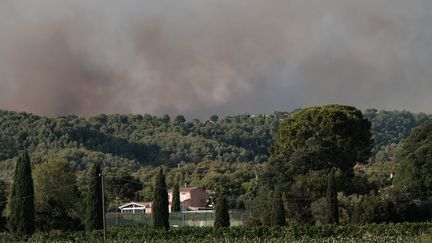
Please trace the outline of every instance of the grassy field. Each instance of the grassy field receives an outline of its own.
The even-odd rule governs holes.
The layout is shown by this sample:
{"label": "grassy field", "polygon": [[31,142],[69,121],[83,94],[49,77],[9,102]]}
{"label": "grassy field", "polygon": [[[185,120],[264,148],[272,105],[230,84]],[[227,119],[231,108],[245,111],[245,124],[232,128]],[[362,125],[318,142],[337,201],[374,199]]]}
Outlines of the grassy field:
{"label": "grassy field", "polygon": [[[168,230],[155,229],[152,227],[144,225],[134,225],[112,226],[108,227],[107,236],[108,242],[210,242],[384,242],[388,243],[393,242],[432,242],[432,223],[403,223],[399,224],[380,224],[358,225],[342,225],[338,226],[330,225],[315,226],[303,225],[292,225],[285,227],[248,227],[238,226],[225,229],[215,229],[212,227],[187,227],[171,228]],[[27,240],[31,242],[103,242],[102,231],[96,231],[92,232],[73,232],[69,233],[55,232],[40,232],[35,234]],[[2,242],[18,242],[21,240],[13,239],[9,234],[2,234],[0,238]]]}

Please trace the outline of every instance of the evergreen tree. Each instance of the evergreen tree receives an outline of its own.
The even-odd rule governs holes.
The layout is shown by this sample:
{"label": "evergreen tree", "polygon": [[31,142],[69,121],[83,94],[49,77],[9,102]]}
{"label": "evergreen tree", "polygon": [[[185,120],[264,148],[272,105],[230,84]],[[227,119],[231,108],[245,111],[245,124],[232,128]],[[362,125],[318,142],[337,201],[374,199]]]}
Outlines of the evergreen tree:
{"label": "evergreen tree", "polygon": [[8,222],[8,227],[11,233],[20,236],[30,235],[34,233],[35,229],[35,217],[34,194],[33,179],[32,181],[30,159],[26,151],[24,154],[20,155],[16,163],[14,179],[9,201],[10,205],[10,216]]}
{"label": "evergreen tree", "polygon": [[88,179],[89,179],[87,195],[86,196],[86,207],[85,222],[86,230],[90,231],[94,229],[103,229],[103,219],[102,196],[102,188],[100,174],[101,176],[101,168],[99,164],[94,164],[91,168],[89,172]]}
{"label": "evergreen tree", "polygon": [[[327,173],[333,167],[340,169],[342,173],[341,178],[349,182],[354,175],[352,167],[358,162],[363,162],[369,160],[372,144],[371,133],[370,131],[371,123],[363,117],[362,112],[354,107],[334,104],[318,107],[313,107],[307,108],[294,112],[290,119],[284,119],[281,124],[277,133],[274,137],[273,145],[270,146],[271,159],[268,164],[269,170],[270,181],[274,184],[280,185],[288,189],[292,183],[296,181],[295,177],[300,176],[310,177],[311,174],[323,171]],[[312,191],[318,195],[321,191]],[[306,190],[311,191],[311,188],[305,188]]]}
{"label": "evergreen tree", "polygon": [[229,227],[230,225],[230,219],[228,209],[228,204],[226,198],[223,196],[221,196],[218,200],[215,206],[215,216],[214,227],[216,228]]}
{"label": "evergreen tree", "polygon": [[[7,193],[8,184],[5,181],[1,180],[0,180],[0,201],[3,202],[8,200]],[[6,204],[4,203],[0,203],[0,218],[1,216],[1,215],[5,209],[6,208]]]}
{"label": "evergreen tree", "polygon": [[[76,183],[76,173],[70,169],[69,163],[63,160],[52,159],[46,162],[38,164],[34,167],[32,172],[34,181],[35,197],[36,222],[37,230],[76,230],[81,227],[81,221],[77,215],[76,204],[79,200],[79,196],[77,192]],[[61,187],[61,191],[57,189]]]}
{"label": "evergreen tree", "polygon": [[169,225],[168,194],[166,186],[165,176],[162,168],[161,168],[156,178],[153,194],[152,212],[153,226],[156,227],[162,227],[168,229]]}
{"label": "evergreen tree", "polygon": [[285,210],[282,198],[282,193],[277,189],[274,194],[273,196],[272,215],[271,220],[272,220],[271,224],[275,226],[286,226],[286,221]]}
{"label": "evergreen tree", "polygon": [[397,164],[396,175],[394,179],[394,185],[403,192],[408,192],[410,196],[409,200],[416,199],[422,199],[421,195],[425,192],[432,190],[432,180],[429,178],[432,173],[432,162],[431,158],[432,150],[432,119],[430,119],[417,128],[413,129],[410,135],[400,144],[396,157]]}
{"label": "evergreen tree", "polygon": [[339,222],[338,201],[337,196],[337,192],[335,178],[335,168],[333,168],[329,174],[328,181],[328,183],[326,195],[327,202],[326,219],[327,223],[332,224],[338,224]]}
{"label": "evergreen tree", "polygon": [[[2,202],[6,202],[8,198],[7,197],[7,183],[1,180],[0,181],[0,201]],[[6,207],[6,203],[0,203],[0,231],[5,231],[6,229],[6,217],[3,217],[2,214]]]}
{"label": "evergreen tree", "polygon": [[172,199],[171,212],[177,212],[181,211],[180,198],[179,186],[177,182],[174,186],[173,190]]}

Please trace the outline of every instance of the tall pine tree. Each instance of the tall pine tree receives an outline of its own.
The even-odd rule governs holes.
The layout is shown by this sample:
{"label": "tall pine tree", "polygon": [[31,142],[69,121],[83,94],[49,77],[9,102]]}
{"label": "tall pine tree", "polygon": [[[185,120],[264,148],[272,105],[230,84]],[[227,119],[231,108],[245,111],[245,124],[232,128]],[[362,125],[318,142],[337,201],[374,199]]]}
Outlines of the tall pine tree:
{"label": "tall pine tree", "polygon": [[220,196],[220,197],[217,201],[217,202],[215,206],[215,216],[214,227],[216,228],[229,227],[230,225],[230,219],[228,209],[228,204],[226,199],[224,196]]}
{"label": "tall pine tree", "polygon": [[275,226],[286,226],[286,221],[285,210],[282,198],[282,194],[280,190],[278,189],[276,189],[273,196],[272,215],[271,220],[272,220],[271,224]]}
{"label": "tall pine tree", "polygon": [[89,181],[88,186],[88,190],[86,196],[86,207],[85,222],[86,230],[90,231],[96,229],[103,229],[103,216],[102,197],[101,173],[101,168],[99,164],[96,164],[91,167],[88,176]]}
{"label": "tall pine tree", "polygon": [[20,155],[16,163],[14,179],[9,201],[10,205],[10,216],[8,222],[8,228],[12,234],[19,236],[24,236],[33,234],[35,230],[35,217],[34,194],[34,189],[31,171],[30,158],[26,152]]}
{"label": "tall pine tree", "polygon": [[328,183],[326,195],[327,202],[326,213],[326,219],[327,223],[332,224],[338,224],[339,222],[338,202],[337,195],[337,191],[335,179],[335,168],[333,168],[329,174],[328,179]]}
{"label": "tall pine tree", "polygon": [[173,190],[172,199],[171,212],[177,212],[181,211],[180,198],[179,185],[177,182],[174,186]]}
{"label": "tall pine tree", "polygon": [[152,212],[153,226],[156,227],[160,227],[168,229],[169,227],[169,211],[168,194],[166,186],[165,176],[161,168],[156,178],[153,194]]}

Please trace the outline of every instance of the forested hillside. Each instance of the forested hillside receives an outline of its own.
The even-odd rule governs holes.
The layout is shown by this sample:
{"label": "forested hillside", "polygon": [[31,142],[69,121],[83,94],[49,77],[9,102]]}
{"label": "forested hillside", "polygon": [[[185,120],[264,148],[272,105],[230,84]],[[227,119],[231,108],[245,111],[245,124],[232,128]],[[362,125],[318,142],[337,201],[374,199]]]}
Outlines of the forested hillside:
{"label": "forested hillside", "polygon": [[398,144],[400,141],[408,136],[413,128],[417,127],[423,123],[431,117],[424,113],[414,113],[407,111],[379,111],[375,109],[369,109],[364,112],[364,117],[369,120],[372,124],[371,130],[372,132],[375,146],[372,150],[373,155],[388,145],[394,144]]}
{"label": "forested hillside", "polygon": [[[223,195],[229,208],[250,210],[248,225],[274,225],[274,215],[282,215],[281,210],[291,222],[306,223],[332,223],[337,219],[342,223],[357,223],[415,221],[425,220],[432,214],[422,211],[427,202],[419,206],[408,201],[400,201],[400,197],[409,193],[404,186],[393,187],[394,172],[403,180],[421,185],[427,179],[428,171],[423,168],[425,176],[418,176],[417,169],[412,163],[412,158],[427,157],[429,146],[418,150],[417,145],[427,145],[424,134],[429,134],[431,121],[427,114],[416,114],[404,111],[385,111],[369,110],[362,112],[354,107],[339,105],[329,105],[320,107],[310,107],[290,113],[276,112],[270,115],[241,115],[222,118],[212,115],[207,121],[189,120],[180,115],[172,119],[168,116],[159,117],[148,115],[100,115],[86,119],[75,116],[53,118],[41,117],[26,113],[0,111],[0,182],[10,186],[16,161],[32,163],[34,186],[36,194],[36,218],[43,229],[55,229],[60,222],[68,222],[62,229],[75,228],[75,222],[84,211],[84,200],[89,193],[88,180],[100,174],[99,169],[89,170],[89,165],[101,164],[106,182],[106,196],[108,208],[112,210],[117,207],[119,202],[140,201],[152,201],[155,185],[155,175],[166,174],[166,187],[172,188],[177,184],[184,186],[195,186],[214,191],[216,195]],[[330,203],[338,202],[340,215],[334,214],[330,219],[327,209]],[[414,193],[430,192],[430,184],[425,184],[426,188],[410,186]],[[70,188],[69,199],[65,199],[63,190],[55,190],[64,187]],[[217,196],[209,196],[205,201],[210,205],[216,203]],[[356,163],[369,159],[371,163],[364,168]],[[282,208],[269,216],[267,208]],[[49,214],[57,211],[65,213],[62,217]],[[283,212],[283,200],[291,206]],[[412,129],[421,124],[420,128],[411,133]],[[59,180],[58,174],[68,175]],[[5,188],[2,195],[9,195]],[[30,155],[21,152],[26,149]],[[286,191],[283,197],[280,191]],[[411,195],[409,200],[417,198]],[[397,155],[399,163],[395,163]]]}
{"label": "forested hillside", "polygon": [[[283,118],[283,113],[276,113],[272,115],[241,115],[219,119],[214,115],[207,121],[202,122],[196,119],[188,121],[182,116],[178,116],[172,121],[168,115],[161,118],[148,115],[101,115],[87,119],[71,116],[55,118],[40,117],[31,114],[6,111],[0,111],[0,161],[9,161],[18,155],[19,150],[27,149],[31,153],[33,163],[44,161],[51,156],[60,157],[70,162],[72,167],[79,170],[85,168],[89,162],[100,162],[109,167],[125,166],[134,170],[143,165],[160,165],[175,166],[181,162],[199,162],[211,160],[230,162],[263,162],[267,160],[269,155],[267,149],[272,142],[272,137],[278,128],[279,120]],[[3,168],[10,163],[2,163]]]}
{"label": "forested hillside", "polygon": [[[89,163],[100,162],[109,167],[126,167],[135,171],[143,165],[164,165],[173,167],[182,162],[220,161],[227,162],[254,162],[258,163],[267,161],[269,157],[268,149],[272,142],[273,136],[278,129],[280,120],[285,118],[284,113],[276,112],[270,115],[242,115],[226,117],[220,120],[215,114],[205,121],[194,120],[188,121],[182,116],[178,116],[172,119],[168,116],[159,117],[148,115],[100,115],[86,119],[75,116],[53,118],[41,117],[27,113],[20,113],[8,111],[0,111],[0,158],[3,175],[8,174],[11,168],[10,163],[17,155],[20,150],[26,149],[30,152],[33,163],[45,161],[50,157],[62,158],[70,163],[73,169],[80,170],[84,169]],[[416,127],[428,119],[428,115],[421,113],[417,114],[405,111],[378,111],[374,109],[369,109],[363,115],[372,122],[372,132],[375,143],[373,154],[391,143],[398,143],[409,134],[412,128]]]}

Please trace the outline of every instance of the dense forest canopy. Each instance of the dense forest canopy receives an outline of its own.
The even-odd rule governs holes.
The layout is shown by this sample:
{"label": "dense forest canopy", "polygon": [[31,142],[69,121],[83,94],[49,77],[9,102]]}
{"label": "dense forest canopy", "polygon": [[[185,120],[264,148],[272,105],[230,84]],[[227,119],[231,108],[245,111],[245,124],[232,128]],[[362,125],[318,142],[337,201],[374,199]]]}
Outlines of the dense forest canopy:
{"label": "dense forest canopy", "polygon": [[[167,188],[172,188],[177,184],[184,186],[195,186],[216,192],[205,199],[207,205],[214,205],[218,200],[217,195],[223,195],[229,208],[250,210],[251,225],[271,225],[278,220],[266,212],[268,208],[276,208],[278,198],[290,206],[284,211],[290,222],[311,223],[327,223],[332,202],[338,201],[341,223],[417,221],[429,217],[432,213],[421,211],[430,203],[414,204],[410,201],[419,198],[406,193],[423,193],[430,188],[427,170],[418,167],[417,159],[428,159],[431,121],[428,115],[421,113],[417,114],[404,111],[378,111],[373,109],[363,112],[353,107],[341,105],[327,105],[265,115],[240,115],[221,118],[212,114],[207,121],[187,120],[182,114],[173,118],[167,116],[102,114],[88,119],[72,116],[54,118],[42,117],[27,113],[0,111],[0,183],[10,185],[17,157],[23,151],[28,151],[34,172],[35,190],[49,193],[36,193],[35,201],[36,219],[39,229],[70,229],[82,226],[79,219],[85,211],[84,199],[89,191],[88,172],[92,165],[101,165],[106,181],[106,195],[108,210],[115,210],[119,201],[152,201],[156,175],[163,169]],[[55,191],[50,191],[52,185],[69,188],[67,200]],[[57,174],[70,174],[63,180],[56,180]],[[0,190],[7,196],[8,186]],[[413,184],[408,191],[404,185]],[[333,189],[329,188],[330,180]]]}
{"label": "dense forest canopy", "polygon": [[[68,161],[74,170],[83,170],[90,164],[98,162],[108,167],[125,167],[134,171],[143,166],[165,165],[169,167],[174,167],[181,162],[196,163],[205,161],[242,162],[250,162],[259,163],[268,161],[269,157],[268,149],[273,142],[273,136],[279,128],[280,121],[287,117],[289,113],[281,112],[265,115],[239,115],[220,118],[216,115],[210,116],[208,120],[202,121],[195,119],[188,121],[182,115],[172,118],[167,115],[160,117],[145,115],[107,115],[103,114],[87,119],[75,116],[70,116],[54,118],[42,117],[27,113],[7,111],[0,111],[0,157],[1,177],[11,176],[12,163],[20,151],[27,149],[31,155],[32,162],[37,164],[53,157]],[[422,113],[417,114],[405,111],[378,111],[374,109],[364,111],[364,117],[372,123],[371,129],[374,141],[373,155],[390,144],[396,144],[409,135],[411,129],[421,124],[430,117]]]}
{"label": "dense forest canopy", "polygon": [[414,130],[406,140],[401,144],[396,156],[398,163],[397,172],[397,176],[394,183],[404,191],[418,193],[431,192],[432,188],[432,182],[431,178],[432,168],[432,120],[429,120]]}
{"label": "dense forest canopy", "polygon": [[373,136],[375,145],[372,151],[374,154],[385,147],[392,144],[397,144],[409,135],[412,129],[417,127],[429,119],[431,116],[424,113],[414,113],[407,111],[379,111],[375,109],[369,109],[364,112],[364,117],[370,121],[372,125],[371,129]]}
{"label": "dense forest canopy", "polygon": [[[188,121],[181,115],[172,120],[169,116],[157,117],[149,115],[101,115],[87,119],[72,116],[53,118],[41,117],[26,113],[20,113],[0,110],[0,161],[10,161],[22,150],[26,149],[31,153],[34,163],[45,161],[51,156],[60,157],[70,162],[72,167],[78,170],[84,169],[88,163],[100,162],[109,167],[126,167],[135,170],[142,166],[166,165],[172,168],[181,162],[199,162],[212,160],[230,162],[266,162],[269,155],[267,148],[272,142],[272,137],[278,127],[279,121],[285,114],[277,113],[270,115],[240,115],[219,119],[214,115],[209,120],[202,122],[196,119]],[[2,162],[3,167],[10,166]]]}
{"label": "dense forest canopy", "polygon": [[282,122],[279,130],[274,139],[274,143],[271,148],[271,153],[272,159],[269,165],[271,173],[270,179],[275,180],[272,184],[288,184],[292,183],[293,175],[302,175],[312,179],[314,173],[320,173],[327,174],[333,168],[340,169],[346,179],[353,177],[353,167],[358,162],[363,162],[369,159],[372,142],[370,129],[371,125],[369,121],[363,117],[362,112],[353,107],[342,105],[326,105],[328,106],[306,108],[294,113],[290,119],[286,119]]}

